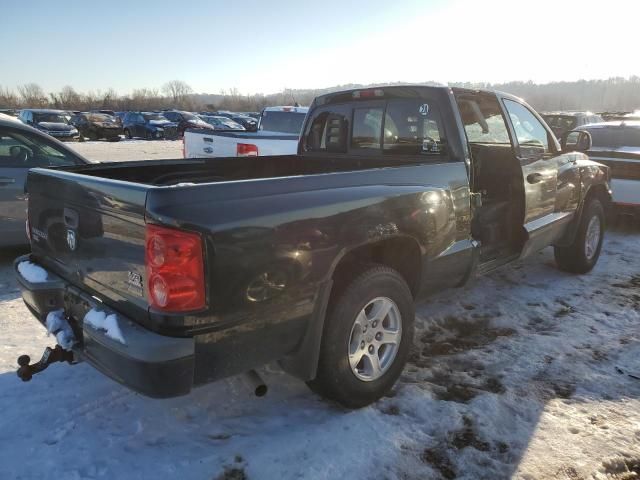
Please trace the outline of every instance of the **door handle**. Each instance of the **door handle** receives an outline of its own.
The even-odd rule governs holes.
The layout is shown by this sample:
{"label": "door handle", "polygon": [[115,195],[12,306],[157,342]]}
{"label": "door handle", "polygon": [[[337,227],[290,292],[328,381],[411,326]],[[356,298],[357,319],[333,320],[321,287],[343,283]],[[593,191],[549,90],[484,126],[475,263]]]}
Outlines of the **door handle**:
{"label": "door handle", "polygon": [[0,177],[0,186],[9,185],[9,184],[13,184],[15,183],[15,179],[14,178],[6,177]]}
{"label": "door handle", "polygon": [[544,178],[542,174],[538,173],[530,173],[526,178],[527,182],[531,184],[535,184],[541,182]]}

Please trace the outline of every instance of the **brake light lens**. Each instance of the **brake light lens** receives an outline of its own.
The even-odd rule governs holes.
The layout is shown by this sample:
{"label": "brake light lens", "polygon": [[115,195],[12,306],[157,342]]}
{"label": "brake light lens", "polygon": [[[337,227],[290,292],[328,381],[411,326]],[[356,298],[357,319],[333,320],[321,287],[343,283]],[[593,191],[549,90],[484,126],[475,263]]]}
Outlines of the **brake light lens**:
{"label": "brake light lens", "polygon": [[186,158],[185,142],[185,138],[183,134],[182,139],[182,152],[183,158]]}
{"label": "brake light lens", "polygon": [[354,91],[351,96],[355,99],[366,98],[383,97],[385,92],[381,89],[368,89],[366,90],[360,90]]}
{"label": "brake light lens", "polygon": [[153,308],[167,312],[183,312],[203,309],[206,305],[203,246],[201,236],[197,233],[178,230],[149,224],[146,228],[145,257],[148,293],[150,304]]}
{"label": "brake light lens", "polygon": [[258,156],[258,147],[253,144],[237,143],[237,156],[240,157],[254,156]]}

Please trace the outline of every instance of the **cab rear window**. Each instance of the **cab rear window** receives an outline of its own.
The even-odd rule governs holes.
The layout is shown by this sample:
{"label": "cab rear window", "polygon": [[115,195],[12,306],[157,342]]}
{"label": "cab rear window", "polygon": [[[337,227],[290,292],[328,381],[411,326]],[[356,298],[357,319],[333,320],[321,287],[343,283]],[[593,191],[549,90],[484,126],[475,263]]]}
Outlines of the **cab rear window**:
{"label": "cab rear window", "polygon": [[305,151],[343,153],[432,157],[444,153],[444,137],[439,112],[436,105],[422,99],[398,99],[366,105],[340,104],[319,108],[314,112],[304,137]]}

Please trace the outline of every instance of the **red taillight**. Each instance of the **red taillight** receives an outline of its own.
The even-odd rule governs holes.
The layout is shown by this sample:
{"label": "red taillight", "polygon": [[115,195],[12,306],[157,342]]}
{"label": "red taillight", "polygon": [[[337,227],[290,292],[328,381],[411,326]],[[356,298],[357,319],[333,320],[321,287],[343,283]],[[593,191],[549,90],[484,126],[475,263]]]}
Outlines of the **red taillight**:
{"label": "red taillight", "polygon": [[202,240],[200,234],[188,232],[148,224],[146,228],[145,259],[147,278],[147,290],[151,306],[156,309],[168,312],[182,312],[199,310],[205,307],[206,303]]}
{"label": "red taillight", "polygon": [[182,150],[183,158],[186,158],[185,143],[185,139],[183,134],[182,139]]}
{"label": "red taillight", "polygon": [[370,89],[366,90],[358,90],[353,92],[352,95],[353,98],[362,98],[383,97],[384,95],[384,91],[380,89]]}
{"label": "red taillight", "polygon": [[238,143],[237,146],[237,156],[241,157],[244,156],[258,156],[258,148],[255,144],[250,144]]}

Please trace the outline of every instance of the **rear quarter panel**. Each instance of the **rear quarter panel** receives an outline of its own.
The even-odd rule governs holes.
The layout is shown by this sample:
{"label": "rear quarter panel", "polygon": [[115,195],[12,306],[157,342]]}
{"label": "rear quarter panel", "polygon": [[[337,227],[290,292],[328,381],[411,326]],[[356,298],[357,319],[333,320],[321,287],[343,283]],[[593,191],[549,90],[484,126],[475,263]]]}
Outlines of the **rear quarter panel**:
{"label": "rear quarter panel", "polygon": [[[471,267],[470,217],[469,192],[466,168],[463,162],[419,165],[361,171],[235,182],[187,187],[188,195],[181,187],[151,189],[147,203],[148,220],[201,232],[207,240],[209,313],[193,321],[202,327],[197,337],[197,363],[216,367],[196,368],[203,376],[198,381],[212,380],[232,373],[228,369],[249,368],[280,357],[292,351],[301,340],[318,299],[318,293],[330,280],[335,266],[351,249],[390,238],[405,237],[414,241],[420,250],[422,269],[443,286],[459,283]],[[430,273],[454,257],[444,278]],[[250,356],[240,347],[252,345]]]}

